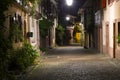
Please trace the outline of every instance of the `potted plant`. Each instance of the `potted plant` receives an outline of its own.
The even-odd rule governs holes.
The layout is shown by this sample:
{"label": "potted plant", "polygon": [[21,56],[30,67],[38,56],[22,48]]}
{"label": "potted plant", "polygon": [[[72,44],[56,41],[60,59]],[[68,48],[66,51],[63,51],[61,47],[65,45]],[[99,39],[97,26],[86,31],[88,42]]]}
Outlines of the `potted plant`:
{"label": "potted plant", "polygon": [[44,55],[46,51],[46,48],[40,48],[40,50],[42,54],[40,55]]}
{"label": "potted plant", "polygon": [[118,35],[118,44],[120,47],[120,32]]}

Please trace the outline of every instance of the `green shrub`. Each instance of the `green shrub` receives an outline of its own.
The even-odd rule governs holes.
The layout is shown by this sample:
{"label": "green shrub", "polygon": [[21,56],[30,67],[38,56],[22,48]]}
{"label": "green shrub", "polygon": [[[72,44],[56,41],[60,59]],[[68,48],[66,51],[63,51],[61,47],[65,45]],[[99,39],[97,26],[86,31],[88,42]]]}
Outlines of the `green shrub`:
{"label": "green shrub", "polygon": [[120,43],[120,32],[118,35],[118,43]]}
{"label": "green shrub", "polygon": [[22,47],[19,49],[17,49],[13,51],[13,55],[12,55],[10,64],[10,66],[11,64],[10,69],[15,70],[23,71],[33,64],[36,58],[39,56],[37,50],[32,47],[29,43],[25,42],[23,46],[24,47]]}
{"label": "green shrub", "polygon": [[46,48],[40,48],[41,51],[44,52],[46,51]]}
{"label": "green shrub", "polygon": [[39,23],[40,30],[40,34],[42,37],[46,37],[48,35],[48,31],[53,25],[54,24],[47,19],[43,18],[43,20],[40,20]]}

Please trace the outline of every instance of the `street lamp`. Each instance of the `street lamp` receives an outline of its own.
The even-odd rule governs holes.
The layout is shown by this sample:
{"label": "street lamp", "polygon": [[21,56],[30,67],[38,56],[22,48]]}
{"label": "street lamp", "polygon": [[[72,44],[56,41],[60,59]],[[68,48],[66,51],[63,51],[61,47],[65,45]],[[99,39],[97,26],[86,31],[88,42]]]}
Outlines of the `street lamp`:
{"label": "street lamp", "polygon": [[66,0],[67,5],[70,6],[72,5],[73,1],[74,0]]}
{"label": "street lamp", "polygon": [[69,21],[70,19],[69,15],[68,17],[67,15],[66,20]]}
{"label": "street lamp", "polygon": [[16,17],[13,17],[13,20],[16,21]]}

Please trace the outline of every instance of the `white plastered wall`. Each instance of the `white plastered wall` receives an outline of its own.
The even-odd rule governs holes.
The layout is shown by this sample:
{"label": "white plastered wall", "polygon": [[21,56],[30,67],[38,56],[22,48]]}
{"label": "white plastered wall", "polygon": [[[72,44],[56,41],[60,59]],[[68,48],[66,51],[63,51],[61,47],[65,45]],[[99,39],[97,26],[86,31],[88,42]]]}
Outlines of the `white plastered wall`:
{"label": "white plastered wall", "polygon": [[104,10],[103,12],[104,16],[104,18],[102,22],[103,30],[103,45],[106,45],[106,23],[109,23],[109,47],[113,48],[113,24],[115,20],[116,19],[120,19],[120,1],[116,2],[116,1],[112,3],[113,4],[107,5],[107,6]]}

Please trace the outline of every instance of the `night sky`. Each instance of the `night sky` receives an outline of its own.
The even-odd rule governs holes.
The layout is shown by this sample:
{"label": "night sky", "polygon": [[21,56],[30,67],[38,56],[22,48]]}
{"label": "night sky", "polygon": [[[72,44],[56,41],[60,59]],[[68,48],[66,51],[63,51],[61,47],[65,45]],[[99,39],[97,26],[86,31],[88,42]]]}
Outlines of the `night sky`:
{"label": "night sky", "polygon": [[77,15],[78,11],[78,9],[82,7],[82,6],[86,0],[73,0],[73,5],[71,6],[67,6],[66,2],[64,1],[66,0],[58,0],[59,4],[58,2],[58,10],[59,14],[58,12],[59,19],[59,23],[62,24],[66,24],[65,21],[66,23],[65,18],[67,15],[72,15],[78,17],[78,13]]}

